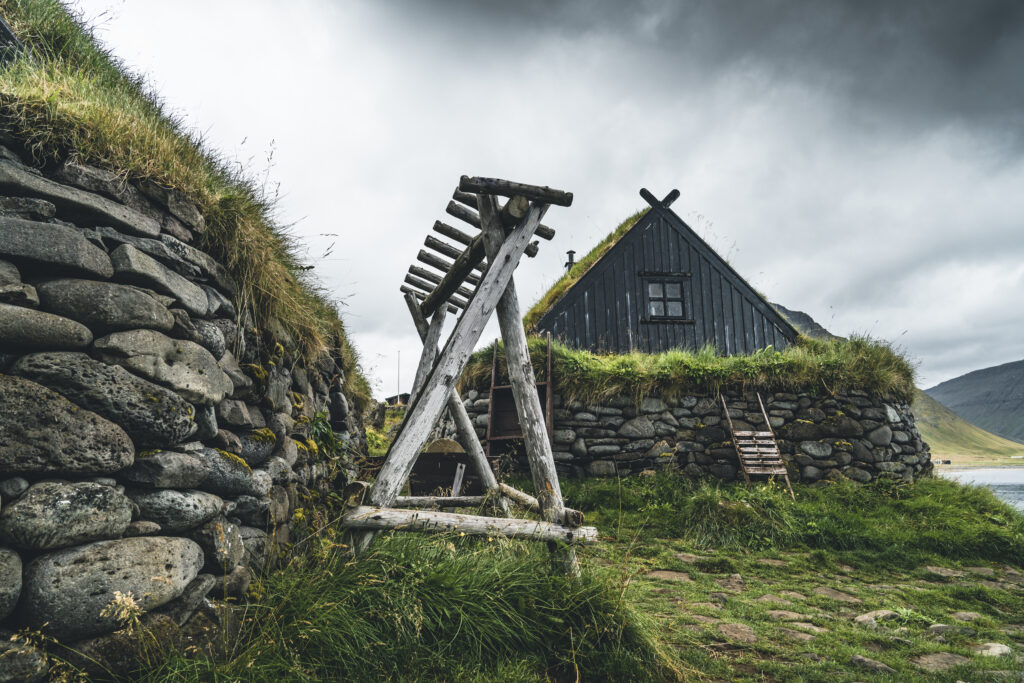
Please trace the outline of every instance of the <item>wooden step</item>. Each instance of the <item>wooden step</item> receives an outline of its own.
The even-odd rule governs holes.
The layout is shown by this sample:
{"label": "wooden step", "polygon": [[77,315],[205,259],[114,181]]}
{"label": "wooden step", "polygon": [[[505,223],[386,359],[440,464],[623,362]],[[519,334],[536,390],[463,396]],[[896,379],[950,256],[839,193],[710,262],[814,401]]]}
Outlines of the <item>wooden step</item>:
{"label": "wooden step", "polygon": [[773,438],[774,434],[769,431],[737,431],[733,433],[735,437],[750,437],[769,438]]}

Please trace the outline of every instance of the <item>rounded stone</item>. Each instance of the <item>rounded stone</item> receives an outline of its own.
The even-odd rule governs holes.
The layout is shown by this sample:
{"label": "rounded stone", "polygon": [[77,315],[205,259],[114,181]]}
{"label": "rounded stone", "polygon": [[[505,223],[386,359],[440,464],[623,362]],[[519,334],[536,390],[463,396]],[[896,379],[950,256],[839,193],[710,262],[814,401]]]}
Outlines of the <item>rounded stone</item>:
{"label": "rounded stone", "polygon": [[178,533],[195,528],[215,517],[223,510],[224,502],[220,497],[203,491],[189,490],[162,489],[154,491],[133,492],[130,497],[138,505],[142,518],[158,523],[166,533]]}
{"label": "rounded stone", "polygon": [[86,326],[96,333],[104,333],[127,329],[148,328],[166,331],[172,328],[174,320],[168,309],[151,296],[135,287],[105,282],[69,278],[46,282],[36,285],[42,307],[46,310],[76,321]]}
{"label": "rounded stone", "polygon": [[827,443],[815,441],[805,441],[800,444],[800,450],[804,453],[816,459],[825,459],[832,455],[832,446]]}
{"label": "rounded stone", "polygon": [[803,480],[811,482],[820,480],[825,474],[818,468],[811,465],[802,467],[801,474]]}
{"label": "rounded stone", "polygon": [[166,447],[175,445],[188,437],[195,429],[192,406],[174,392],[147,380],[137,377],[120,366],[107,364],[93,359],[84,353],[68,352],[45,352],[24,356],[13,367],[12,372],[59,392],[78,405],[95,412],[122,427],[138,448]]}
{"label": "rounded stone", "polygon": [[191,454],[166,451],[162,451],[149,455],[137,457],[132,466],[121,471],[117,476],[122,480],[133,485],[154,488],[167,488],[188,489],[198,487],[207,476],[207,469],[202,460]]}
{"label": "rounded stone", "polygon": [[199,343],[211,353],[215,359],[221,358],[227,349],[225,339],[223,333],[218,326],[209,321],[199,319],[192,322],[200,339]]}
{"label": "rounded stone", "polygon": [[251,431],[240,436],[240,440],[242,445],[241,454],[242,459],[251,466],[260,465],[270,458],[276,446],[276,437],[271,429],[265,428],[258,430]]}
{"label": "rounded stone", "polygon": [[201,346],[190,341],[173,339],[154,330],[133,330],[114,333],[97,340],[93,347],[105,361],[117,364],[148,379],[173,389],[188,401],[202,405],[214,405],[219,402],[235,388],[231,380],[220,368],[211,354]]}
{"label": "rounded stone", "polygon": [[228,452],[209,448],[205,448],[192,453],[203,462],[207,475],[201,485],[203,489],[222,495],[232,496],[239,495],[260,495],[261,488],[254,479],[253,471],[249,465],[239,457]]}
{"label": "rounded stone", "polygon": [[222,516],[218,516],[202,525],[193,533],[192,538],[198,543],[204,552],[206,560],[206,568],[214,573],[222,575],[229,572],[243,560],[245,548],[238,526],[230,522]]}
{"label": "rounded stone", "polygon": [[67,318],[26,307],[0,304],[0,347],[19,349],[74,349],[86,347],[93,341],[93,335],[86,326]]}
{"label": "rounded stone", "polygon": [[13,504],[4,507],[0,515],[0,539],[15,546],[36,551],[46,551],[94,541],[119,537],[131,522],[132,508],[129,499],[114,488],[90,482],[70,483],[50,481],[35,484]]}
{"label": "rounded stone", "polygon": [[24,493],[29,487],[29,482],[25,479],[21,477],[14,477],[0,481],[0,498],[4,503],[8,503],[12,502]]}
{"label": "rounded stone", "polygon": [[5,548],[0,548],[0,621],[6,618],[15,608],[22,590],[22,562],[20,556],[12,550]]}
{"label": "rounded stone", "polygon": [[122,428],[91,411],[80,408],[52,390],[20,377],[0,375],[0,448],[0,470],[12,473],[56,473],[101,474],[115,472],[131,464],[134,458],[134,446]]}
{"label": "rounded stone", "polygon": [[881,425],[867,434],[867,438],[873,445],[881,447],[887,446],[891,443],[893,435],[892,429],[887,425]]}
{"label": "rounded stone", "polygon": [[36,558],[25,567],[23,593],[20,612],[28,626],[42,629],[59,639],[76,640],[115,630],[119,625],[114,616],[105,616],[104,611],[115,599],[115,592],[131,595],[137,605],[145,611],[151,610],[177,597],[198,573],[204,562],[203,552],[195,542],[188,539],[169,537],[138,537],[99,542],[46,554]]}

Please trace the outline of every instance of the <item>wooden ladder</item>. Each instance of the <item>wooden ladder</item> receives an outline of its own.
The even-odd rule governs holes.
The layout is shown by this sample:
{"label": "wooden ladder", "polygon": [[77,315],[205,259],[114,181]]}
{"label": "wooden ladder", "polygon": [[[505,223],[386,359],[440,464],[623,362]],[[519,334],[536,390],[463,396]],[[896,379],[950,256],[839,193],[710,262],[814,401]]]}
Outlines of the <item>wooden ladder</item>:
{"label": "wooden ladder", "polygon": [[778,475],[782,475],[791,496],[795,500],[787,470],[783,461],[761,397],[759,393],[757,395],[766,430],[762,431],[735,430],[724,396],[720,396],[723,408],[745,481],[749,486],[751,475],[764,475],[772,479]]}

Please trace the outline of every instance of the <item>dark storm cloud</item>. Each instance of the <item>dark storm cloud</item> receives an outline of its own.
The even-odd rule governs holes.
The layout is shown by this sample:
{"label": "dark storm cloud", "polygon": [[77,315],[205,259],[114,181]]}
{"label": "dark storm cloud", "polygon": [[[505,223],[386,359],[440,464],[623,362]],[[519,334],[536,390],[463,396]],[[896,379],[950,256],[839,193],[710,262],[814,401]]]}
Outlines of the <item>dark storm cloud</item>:
{"label": "dark storm cloud", "polygon": [[509,46],[559,37],[570,42],[589,35],[607,41],[609,49],[620,49],[622,62],[639,81],[669,89],[737,70],[755,72],[762,80],[799,81],[848,101],[850,116],[864,118],[863,125],[900,126],[912,131],[917,127],[951,123],[982,128],[1002,145],[1020,147],[1024,142],[1024,6],[1019,0],[919,0],[913,1],[851,0],[832,2],[781,0],[764,1],[712,0],[622,2],[618,0],[588,0],[507,2],[502,0],[472,3],[410,0],[405,9],[413,22],[444,31],[463,42],[507,53]]}

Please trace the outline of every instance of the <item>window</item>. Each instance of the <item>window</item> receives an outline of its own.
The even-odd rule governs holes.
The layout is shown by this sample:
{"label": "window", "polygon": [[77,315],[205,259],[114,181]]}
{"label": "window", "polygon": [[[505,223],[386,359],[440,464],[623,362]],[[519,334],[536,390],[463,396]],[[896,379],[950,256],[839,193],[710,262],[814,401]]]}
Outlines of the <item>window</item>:
{"label": "window", "polygon": [[670,319],[681,320],[685,318],[684,292],[681,280],[657,279],[651,279],[646,282],[648,300],[647,311],[650,318]]}

